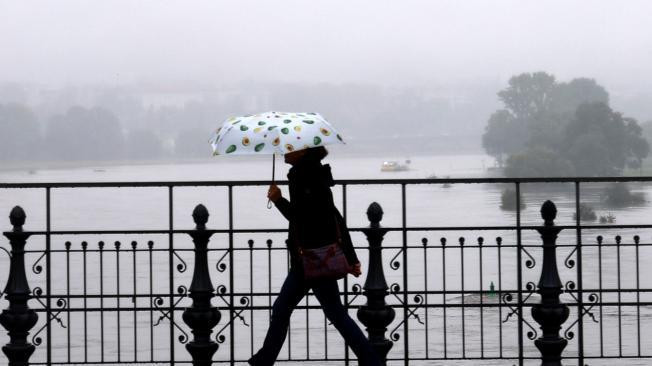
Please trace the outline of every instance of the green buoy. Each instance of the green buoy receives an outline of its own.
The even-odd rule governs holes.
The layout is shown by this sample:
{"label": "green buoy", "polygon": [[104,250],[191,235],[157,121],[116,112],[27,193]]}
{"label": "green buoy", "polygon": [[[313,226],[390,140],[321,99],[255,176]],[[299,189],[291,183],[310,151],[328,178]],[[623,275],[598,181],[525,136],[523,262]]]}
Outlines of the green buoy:
{"label": "green buoy", "polygon": [[495,290],[495,286],[493,282],[494,281],[491,281],[490,286],[489,292],[488,296],[490,297],[494,297],[496,294]]}

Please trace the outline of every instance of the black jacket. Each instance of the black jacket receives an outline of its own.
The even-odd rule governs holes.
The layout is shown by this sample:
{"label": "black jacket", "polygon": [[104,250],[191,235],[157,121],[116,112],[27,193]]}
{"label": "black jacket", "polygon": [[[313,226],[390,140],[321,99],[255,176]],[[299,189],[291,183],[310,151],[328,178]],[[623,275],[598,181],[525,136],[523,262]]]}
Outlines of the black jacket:
{"label": "black jacket", "polygon": [[282,197],[274,204],[289,222],[288,248],[291,256],[291,264],[293,268],[301,268],[301,263],[298,248],[312,249],[328,245],[336,241],[337,237],[336,219],[339,224],[340,233],[342,242],[342,249],[350,265],[356,264],[358,260],[347,228],[341,215],[335,207],[330,187],[334,185],[330,165],[322,165],[319,161],[307,160],[294,165],[290,170],[288,175],[290,195],[290,201]]}

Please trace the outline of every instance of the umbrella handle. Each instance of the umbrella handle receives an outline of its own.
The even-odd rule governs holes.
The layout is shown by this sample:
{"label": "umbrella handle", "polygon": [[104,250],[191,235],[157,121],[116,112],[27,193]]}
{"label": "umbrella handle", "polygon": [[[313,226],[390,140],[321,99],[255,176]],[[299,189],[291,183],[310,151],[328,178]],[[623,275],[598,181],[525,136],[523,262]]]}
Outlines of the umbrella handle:
{"label": "umbrella handle", "polygon": [[[274,184],[275,180],[275,154],[273,154],[272,174],[272,185]],[[271,209],[273,205],[271,200],[268,200],[267,207],[269,209]]]}

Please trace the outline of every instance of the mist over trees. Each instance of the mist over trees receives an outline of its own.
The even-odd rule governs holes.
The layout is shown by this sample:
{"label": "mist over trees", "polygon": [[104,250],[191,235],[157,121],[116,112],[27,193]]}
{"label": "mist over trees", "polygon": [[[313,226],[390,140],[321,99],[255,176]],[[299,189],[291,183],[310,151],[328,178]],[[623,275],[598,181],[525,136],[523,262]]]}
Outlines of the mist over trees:
{"label": "mist over trees", "polygon": [[[481,153],[482,146],[513,174],[579,174],[577,166],[588,169],[584,174],[610,174],[621,170],[622,165],[636,167],[647,154],[647,145],[639,137],[652,135],[652,124],[640,125],[610,109],[611,97],[604,88],[591,79],[576,79],[562,83],[546,73],[516,75],[499,94],[499,104],[494,97],[502,85],[495,83],[485,84],[388,87],[366,84],[243,83],[219,86],[194,83],[163,84],[151,82],[124,86],[76,86],[54,89],[18,84],[0,84],[0,167],[47,166],[49,162],[91,163],[96,161],[135,162],[157,160],[212,159],[207,138],[229,116],[271,110],[318,111],[334,123],[348,143],[341,151],[354,154],[376,154],[381,151],[389,158],[407,158],[421,154],[448,154]],[[599,166],[582,161],[589,154],[604,154],[606,166]],[[571,132],[574,124],[592,126],[592,135]],[[578,115],[578,107],[586,103],[602,103],[609,108],[595,107]],[[652,115],[649,107],[638,106],[639,115],[647,119]],[[587,118],[592,120],[599,114],[606,123],[585,122]],[[618,94],[618,105],[622,104],[624,94]],[[619,150],[611,147],[611,141],[617,141]]]}
{"label": "mist over trees", "polygon": [[164,148],[160,138],[152,131],[145,129],[133,129],[128,132],[125,138],[126,151],[125,152],[127,158],[135,160],[151,160],[167,156],[168,154]]}
{"label": "mist over trees", "polygon": [[489,118],[482,140],[483,147],[505,170],[505,175],[525,177],[583,175],[591,176],[620,174],[626,167],[638,169],[649,152],[649,145],[643,134],[643,130],[635,119],[625,117],[609,107],[609,93],[592,79],[579,78],[566,82],[558,82],[553,75],[542,72],[520,74],[511,78],[506,88],[497,93],[504,107],[496,111]]}
{"label": "mist over trees", "polygon": [[89,109],[77,106],[69,109],[63,114],[53,116],[47,123],[42,147],[46,156],[54,160],[74,161],[79,160],[117,160],[124,157],[125,142],[120,123],[115,115],[107,109],[97,107]]}
{"label": "mist over trees", "polygon": [[35,115],[30,109],[22,105],[13,103],[4,105],[0,104],[0,159],[5,161],[14,162],[28,160],[40,156],[40,149],[42,149],[42,138],[39,124]]}
{"label": "mist over trees", "polygon": [[452,89],[405,87],[386,88],[374,85],[348,84],[339,85],[274,83],[270,84],[244,84],[219,87],[200,85],[146,85],[107,87],[72,87],[55,90],[32,90],[16,85],[0,85],[0,135],[2,139],[0,160],[19,167],[21,162],[46,162],[141,161],[161,159],[210,159],[212,154],[207,142],[211,132],[230,116],[268,110],[318,111],[334,123],[349,143],[347,151],[376,151],[390,147],[401,157],[422,153],[450,153],[479,150],[477,143],[483,118],[496,105],[490,100],[495,86]]}

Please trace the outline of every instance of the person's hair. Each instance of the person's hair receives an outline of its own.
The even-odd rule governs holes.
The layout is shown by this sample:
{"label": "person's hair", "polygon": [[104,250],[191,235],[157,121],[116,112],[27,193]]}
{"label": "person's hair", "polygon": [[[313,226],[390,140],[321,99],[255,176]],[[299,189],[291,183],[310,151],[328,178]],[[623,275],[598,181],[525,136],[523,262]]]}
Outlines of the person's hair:
{"label": "person's hair", "polygon": [[320,161],[325,158],[328,154],[328,152],[326,148],[322,146],[320,146],[316,147],[310,148],[305,151],[305,156],[304,154],[303,159],[309,160]]}

